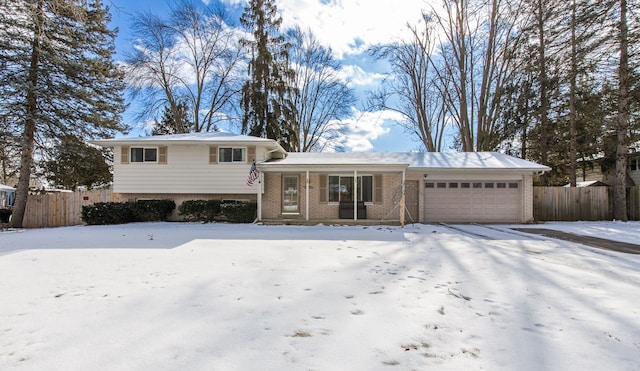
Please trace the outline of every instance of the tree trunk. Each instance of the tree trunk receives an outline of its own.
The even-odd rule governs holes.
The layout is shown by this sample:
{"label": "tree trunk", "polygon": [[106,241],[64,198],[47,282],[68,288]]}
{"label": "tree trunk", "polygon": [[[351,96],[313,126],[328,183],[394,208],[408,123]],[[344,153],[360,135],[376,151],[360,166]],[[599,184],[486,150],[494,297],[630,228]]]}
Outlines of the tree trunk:
{"label": "tree trunk", "polygon": [[619,47],[620,47],[619,76],[619,90],[618,101],[617,134],[616,167],[614,189],[614,218],[617,220],[628,221],[627,212],[626,187],[628,139],[629,103],[628,43],[627,6],[627,0],[620,0]]}
{"label": "tree trunk", "polygon": [[[538,50],[539,49],[538,61],[539,67],[538,76],[540,87],[540,105],[539,109],[540,131],[540,140],[539,145],[540,159],[543,164],[548,163],[549,137],[549,125],[548,112],[549,108],[548,85],[549,83],[547,74],[546,55],[545,32],[545,11],[542,0],[538,0],[537,29],[539,40]],[[541,185],[546,186],[548,182],[548,177],[545,172],[540,178]]]}
{"label": "tree trunk", "polygon": [[22,226],[27,204],[33,157],[35,139],[37,107],[37,90],[39,75],[40,52],[41,47],[40,42],[44,26],[44,17],[43,12],[44,0],[39,0],[35,9],[36,23],[32,45],[26,99],[26,113],[24,130],[21,139],[21,159],[20,170],[15,202],[12,215],[11,226],[15,228],[21,228]]}
{"label": "tree trunk", "polygon": [[572,0],[571,11],[571,41],[571,58],[570,81],[569,114],[569,127],[570,140],[569,163],[569,175],[571,188],[576,186],[577,158],[577,114],[576,110],[577,78],[577,50],[576,29],[577,25],[576,10],[576,0]]}

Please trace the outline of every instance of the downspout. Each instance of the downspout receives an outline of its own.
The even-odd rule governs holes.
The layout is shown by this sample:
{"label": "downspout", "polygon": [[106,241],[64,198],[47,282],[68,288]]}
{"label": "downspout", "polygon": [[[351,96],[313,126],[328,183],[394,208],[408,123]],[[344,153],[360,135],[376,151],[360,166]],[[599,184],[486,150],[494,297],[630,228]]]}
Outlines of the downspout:
{"label": "downspout", "polygon": [[258,179],[257,204],[257,220],[261,222],[262,214],[262,171],[259,171],[258,174],[259,175]]}
{"label": "downspout", "polygon": [[401,226],[404,227],[405,223],[405,187],[406,171],[404,168],[402,172],[401,194],[399,209],[400,209],[400,215],[399,217]]}
{"label": "downspout", "polygon": [[305,198],[306,196],[305,205],[305,220],[309,222],[309,208],[310,206],[309,201],[310,197],[309,190],[310,183],[309,170],[307,170],[306,173],[306,193]]}
{"label": "downspout", "polygon": [[354,170],[354,188],[353,192],[354,192],[353,196],[354,208],[354,221],[357,221],[357,201],[358,197],[357,192],[357,183],[358,185],[357,178],[357,170]]}

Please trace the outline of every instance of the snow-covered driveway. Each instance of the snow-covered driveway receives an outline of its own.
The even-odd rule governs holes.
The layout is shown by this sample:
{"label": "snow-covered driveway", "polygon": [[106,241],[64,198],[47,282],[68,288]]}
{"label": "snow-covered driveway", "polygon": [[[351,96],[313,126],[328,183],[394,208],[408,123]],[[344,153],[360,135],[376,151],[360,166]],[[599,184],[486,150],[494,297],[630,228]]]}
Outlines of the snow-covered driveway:
{"label": "snow-covered driveway", "polygon": [[[148,223],[117,226],[72,227],[0,233],[0,370],[422,370],[426,369],[547,370],[638,370],[640,366],[640,256],[605,251],[511,231],[507,226],[460,226],[356,227],[324,226],[307,227],[176,223]],[[639,244],[640,223],[608,223],[556,223],[548,227],[619,238]]]}

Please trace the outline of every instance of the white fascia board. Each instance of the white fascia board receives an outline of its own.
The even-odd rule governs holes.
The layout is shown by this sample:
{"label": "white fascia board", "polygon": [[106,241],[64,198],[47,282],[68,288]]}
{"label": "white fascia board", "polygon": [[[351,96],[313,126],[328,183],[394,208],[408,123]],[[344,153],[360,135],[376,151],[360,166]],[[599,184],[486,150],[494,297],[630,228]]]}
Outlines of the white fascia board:
{"label": "white fascia board", "polygon": [[266,173],[273,172],[302,172],[306,171],[315,172],[330,173],[332,172],[337,173],[341,172],[348,173],[355,171],[362,172],[401,172],[407,168],[409,164],[326,164],[312,164],[298,165],[272,164],[260,163],[256,165],[259,170]]}

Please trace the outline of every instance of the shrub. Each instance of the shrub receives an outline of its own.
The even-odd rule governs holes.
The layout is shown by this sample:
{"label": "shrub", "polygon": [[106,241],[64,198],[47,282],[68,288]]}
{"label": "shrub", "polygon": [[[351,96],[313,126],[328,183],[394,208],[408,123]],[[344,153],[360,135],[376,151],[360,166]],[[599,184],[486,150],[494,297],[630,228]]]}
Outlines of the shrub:
{"label": "shrub", "polygon": [[101,202],[91,205],[82,207],[81,217],[84,222],[90,225],[97,225],[120,224],[128,223],[135,220],[128,203],[106,202]]}
{"label": "shrub", "polygon": [[250,223],[254,221],[257,215],[257,203],[253,202],[242,202],[238,203],[225,203],[222,207],[222,212],[225,217],[227,221],[235,223]]}
{"label": "shrub", "polygon": [[188,221],[212,222],[216,216],[220,213],[221,207],[221,200],[187,200],[180,204],[178,208],[179,215]]}
{"label": "shrub", "polygon": [[140,200],[130,203],[130,208],[135,220],[143,222],[154,221],[163,221],[167,219],[176,206],[173,200],[162,199],[160,200]]}
{"label": "shrub", "polygon": [[175,207],[174,201],[170,200],[138,200],[140,201],[123,203],[113,202],[96,203],[88,206],[83,206],[81,215],[84,222],[90,225],[100,225],[121,224],[138,221],[159,221],[166,220],[169,215]]}

